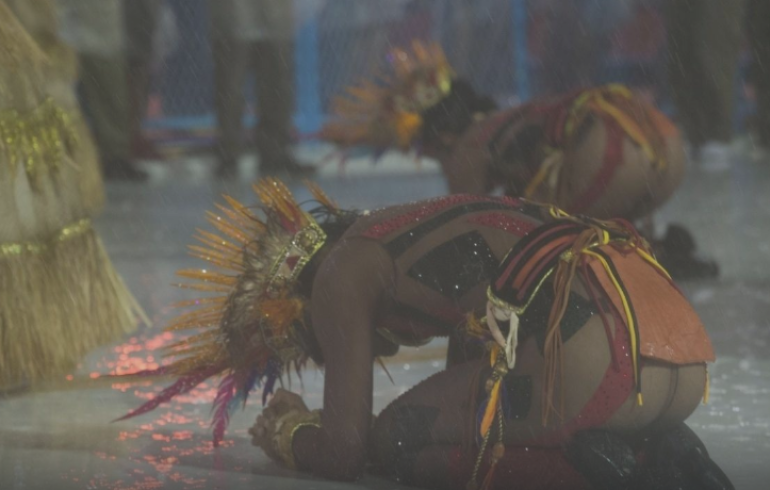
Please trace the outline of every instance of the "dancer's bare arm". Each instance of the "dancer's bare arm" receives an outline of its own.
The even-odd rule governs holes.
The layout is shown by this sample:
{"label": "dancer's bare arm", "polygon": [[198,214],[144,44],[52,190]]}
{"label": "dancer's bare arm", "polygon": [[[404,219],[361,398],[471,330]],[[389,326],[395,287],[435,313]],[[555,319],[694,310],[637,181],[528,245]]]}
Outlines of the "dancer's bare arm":
{"label": "dancer's bare arm", "polygon": [[349,244],[342,244],[324,261],[313,287],[312,312],[313,326],[325,359],[325,386],[321,429],[312,428],[302,429],[297,432],[293,446],[298,468],[328,478],[340,480],[354,480],[362,474],[367,458],[367,450],[372,418],[372,387],[374,322],[385,292],[391,286],[393,270],[391,260],[378,244],[362,241],[356,241]]}

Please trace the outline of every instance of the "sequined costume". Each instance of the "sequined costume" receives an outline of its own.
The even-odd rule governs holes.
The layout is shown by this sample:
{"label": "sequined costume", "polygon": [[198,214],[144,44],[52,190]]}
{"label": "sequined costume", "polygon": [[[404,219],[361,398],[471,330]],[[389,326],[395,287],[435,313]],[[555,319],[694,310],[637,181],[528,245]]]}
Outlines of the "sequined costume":
{"label": "sequined costume", "polygon": [[[221,379],[213,410],[214,444],[222,440],[232,410],[243,406],[253,388],[262,387],[263,402],[288,369],[300,369],[309,358],[326,365],[324,404],[334,403],[334,411],[312,411],[278,393],[285,408],[277,414],[271,401],[251,432],[270,457],[289,467],[340,479],[356,478],[366,460],[388,476],[413,485],[421,485],[421,454],[437,450],[450,452],[454,463],[437,478],[453,477],[452,488],[463,488],[468,480],[501,486],[516,481],[530,488],[531,469],[556,460],[563,462],[549,483],[584,479],[585,468],[565,454],[564,447],[593,430],[640,435],[656,429],[665,432],[683,421],[700,401],[706,382],[705,363],[713,360],[712,346],[696,314],[650,254],[648,246],[628,224],[572,217],[555,208],[518,199],[457,195],[357,214],[341,210],[315,186],[311,187],[317,206],[305,212],[282,183],[266,179],[255,186],[264,215],[230,198],[208,217],[220,234],[201,232],[193,254],[210,262],[205,270],[181,272],[184,277],[198,280],[187,287],[220,295],[182,303],[196,309],[181,315],[169,328],[174,332],[193,329],[196,334],[170,347],[171,362],[155,371],[136,373],[140,377],[174,373],[179,379],[124,418],[142,415],[216,375]],[[369,429],[371,411],[346,413],[371,395],[371,370],[375,357],[394,353],[393,347],[421,344],[438,336],[450,336],[489,348],[489,354],[456,363],[394,401]],[[490,315],[503,314],[511,322],[507,332],[490,324]],[[347,458],[360,462],[352,474],[343,461]],[[372,446],[348,447],[369,439]],[[453,422],[440,423],[442,410]],[[491,439],[493,460],[485,457]],[[537,450],[525,457],[519,453],[531,447]],[[486,312],[488,330],[478,319]],[[439,436],[441,426],[452,435]]]}
{"label": "sequined costume", "polygon": [[53,3],[46,0],[0,2],[0,64],[3,68],[0,87],[0,232],[0,390],[63,376],[70,372],[85,353],[132,330],[142,313],[114,269],[91,225],[91,219],[101,208],[104,197],[98,162],[74,95],[75,57],[57,38]]}

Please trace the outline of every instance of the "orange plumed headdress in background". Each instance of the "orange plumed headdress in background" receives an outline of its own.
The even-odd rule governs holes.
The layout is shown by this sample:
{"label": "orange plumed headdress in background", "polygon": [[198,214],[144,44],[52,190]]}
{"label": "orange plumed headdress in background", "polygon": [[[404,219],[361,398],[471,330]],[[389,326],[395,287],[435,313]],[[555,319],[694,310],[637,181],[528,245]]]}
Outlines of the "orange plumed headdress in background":
{"label": "orange plumed headdress in background", "polygon": [[371,79],[347,88],[345,95],[336,97],[333,103],[333,119],[320,130],[320,138],[344,148],[359,146],[372,147],[376,152],[394,148],[404,151],[409,149],[422,128],[421,113],[437,104],[450,93],[454,74],[441,47],[436,43],[427,45],[415,40],[410,51],[398,48],[388,52],[387,70]]}

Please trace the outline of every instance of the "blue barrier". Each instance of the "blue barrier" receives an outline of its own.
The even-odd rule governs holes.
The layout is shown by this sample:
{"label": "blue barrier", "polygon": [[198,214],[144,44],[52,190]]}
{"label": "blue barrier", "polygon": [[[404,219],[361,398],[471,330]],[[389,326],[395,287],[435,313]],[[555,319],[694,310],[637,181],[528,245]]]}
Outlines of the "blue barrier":
{"label": "blue barrier", "polygon": [[296,106],[295,123],[299,132],[305,134],[313,133],[321,127],[323,120],[319,91],[320,84],[319,67],[319,51],[318,24],[316,19],[311,19],[299,29],[296,41],[295,66],[296,82]]}
{"label": "blue barrier", "polygon": [[[164,117],[145,121],[145,127],[150,130],[208,130],[217,126],[213,111],[213,66],[208,38],[208,23],[207,0],[166,0],[176,15],[180,34],[180,49],[166,61],[161,78],[153,83],[163,100]],[[348,77],[348,71],[360,67],[344,66],[345,60],[338,52],[345,33],[322,31],[321,15],[311,18],[299,28],[296,36],[295,65],[296,111],[293,119],[300,134],[310,134],[318,130],[326,118],[324,105],[339,88],[338,70]],[[505,56],[513,66],[512,74],[515,79],[505,85],[523,102],[535,96],[542,68],[530,55],[528,47],[529,0],[510,0],[510,31]],[[673,112],[664,73],[665,69],[660,60],[625,59],[605,59],[597,75],[596,83],[617,82],[628,83],[651,82],[659,92],[661,105],[667,114]],[[754,108],[742,95],[739,83],[736,95],[736,127],[741,128],[744,118]],[[253,115],[244,114],[244,126],[250,127],[257,123]],[[741,69],[737,75],[741,79],[745,79],[746,61],[742,60]],[[442,27],[436,24],[434,35],[441,39]],[[253,83],[246,84],[247,94],[251,94]],[[440,9],[438,19],[446,14]]]}

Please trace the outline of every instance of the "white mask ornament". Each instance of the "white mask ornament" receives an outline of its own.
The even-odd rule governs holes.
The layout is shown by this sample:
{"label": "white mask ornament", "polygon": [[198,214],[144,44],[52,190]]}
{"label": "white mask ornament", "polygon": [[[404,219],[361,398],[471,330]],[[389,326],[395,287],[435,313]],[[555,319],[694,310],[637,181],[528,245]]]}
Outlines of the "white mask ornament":
{"label": "white mask ornament", "polygon": [[[493,337],[500,347],[504,349],[509,370],[513,369],[516,361],[516,350],[518,337],[519,319],[514,311],[498,308],[488,301],[487,306],[487,312],[486,317],[487,325]],[[497,321],[509,321],[509,332],[507,338],[504,338]]]}

